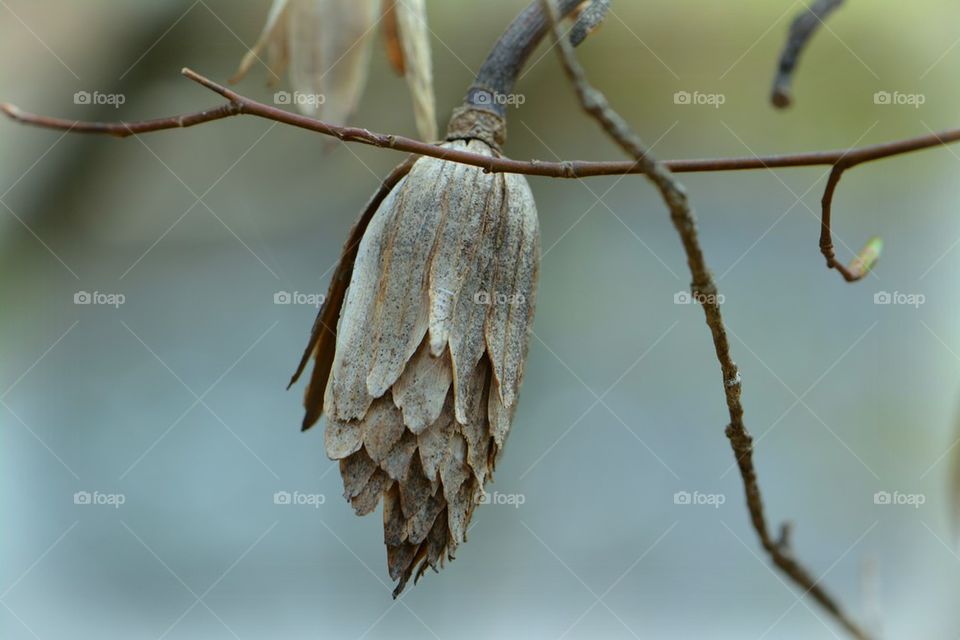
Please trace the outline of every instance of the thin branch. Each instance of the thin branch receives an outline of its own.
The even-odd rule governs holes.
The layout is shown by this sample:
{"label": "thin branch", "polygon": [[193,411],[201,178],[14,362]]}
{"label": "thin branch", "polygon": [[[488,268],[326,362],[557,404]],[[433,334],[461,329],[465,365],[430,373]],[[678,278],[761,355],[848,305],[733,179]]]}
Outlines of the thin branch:
{"label": "thin branch", "polygon": [[[464,106],[476,108],[494,113],[502,118],[506,116],[507,104],[490,99],[491,95],[506,95],[510,94],[530,56],[547,33],[548,24],[538,3],[534,0],[514,19],[497,41],[477,73],[476,77],[467,94]],[[584,0],[560,0],[560,15],[566,15],[578,9]]]}
{"label": "thin branch", "polygon": [[843,4],[844,0],[817,0],[795,18],[790,27],[788,38],[779,60],[778,69],[774,81],[771,97],[772,104],[778,108],[785,108],[791,105],[792,101],[791,86],[794,73],[800,57],[812,37],[828,16]]}
{"label": "thin branch", "polygon": [[[57,118],[30,113],[10,104],[0,104],[0,111],[15,121],[28,125],[77,133],[104,134],[124,138],[132,135],[194,126],[240,115],[250,115],[334,137],[340,140],[442,159],[482,168],[491,173],[512,173],[545,177],[574,179],[646,173],[642,165],[632,161],[587,161],[577,160],[554,162],[535,160],[524,161],[501,157],[491,157],[464,151],[457,151],[397,135],[376,133],[366,129],[334,125],[267,105],[243,96],[189,69],[183,69],[183,75],[226,98],[230,102],[220,107],[172,117],[136,122],[90,122]],[[660,163],[674,173],[731,171],[818,166],[834,166],[845,159],[849,166],[950,144],[960,141],[960,127],[941,132],[852,149],[763,156],[668,160]]]}
{"label": "thin branch", "polygon": [[836,259],[832,241],[831,218],[833,197],[843,173],[849,166],[845,163],[841,163],[834,166],[830,174],[822,200],[822,217],[821,224],[820,249],[826,260],[828,268],[836,269],[847,282],[855,282],[860,280],[868,274],[879,258],[883,244],[879,237],[872,237],[848,267]]}
{"label": "thin branch", "polygon": [[717,287],[707,264],[699,241],[696,218],[685,191],[668,170],[649,155],[639,138],[620,115],[612,109],[604,96],[589,84],[585,72],[576,59],[572,46],[562,37],[552,0],[540,0],[553,23],[553,34],[566,73],[574,87],[584,110],[593,117],[613,140],[635,159],[660,192],[682,241],[692,278],[692,288],[703,308],[713,339],[716,355],[722,370],[724,388],[730,421],[725,431],[736,456],[742,478],[751,519],[762,545],[776,565],[806,593],[810,594],[844,627],[856,638],[867,638],[867,634],[845,614],[837,602],[820,587],[817,580],[793,557],[789,543],[789,529],[784,527],[778,540],[772,537],[764,515],[764,506],[753,460],[753,439],[744,425],[741,398],[741,379],[737,366],[733,360],[720,308]]}
{"label": "thin branch", "polygon": [[574,24],[570,31],[570,42],[574,47],[578,46],[592,33],[597,30],[605,19],[611,8],[611,4],[612,0],[593,0],[578,15]]}
{"label": "thin branch", "polygon": [[[548,162],[538,160],[520,161],[501,156],[494,157],[442,147],[397,135],[376,133],[364,128],[338,126],[261,103],[241,95],[185,67],[183,75],[227,99],[228,103],[219,107],[177,116],[137,122],[92,122],[62,119],[29,113],[9,104],[0,104],[0,111],[15,121],[29,125],[77,133],[105,134],[123,138],[133,135],[194,126],[240,115],[251,115],[351,142],[423,156],[427,156],[478,167],[492,173],[512,173],[545,177],[573,179],[602,176],[650,174],[646,163],[631,161],[585,161],[579,160]],[[675,173],[732,171],[817,166],[834,167],[824,193],[820,247],[829,267],[837,269],[848,283],[862,278],[877,260],[880,246],[878,239],[871,240],[849,268],[837,261],[833,251],[831,225],[832,199],[841,174],[848,169],[864,163],[960,142],[960,127],[940,132],[858,148],[782,155],[671,160],[661,162],[660,167]],[[597,0],[599,11],[603,8],[601,0]]]}

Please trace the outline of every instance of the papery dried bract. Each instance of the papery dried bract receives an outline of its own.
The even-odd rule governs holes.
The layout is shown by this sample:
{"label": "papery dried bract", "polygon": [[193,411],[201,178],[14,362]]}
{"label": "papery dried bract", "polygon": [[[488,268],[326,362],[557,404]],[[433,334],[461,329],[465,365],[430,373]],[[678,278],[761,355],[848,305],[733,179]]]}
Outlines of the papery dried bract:
{"label": "papery dried bract", "polygon": [[438,138],[436,119],[435,96],[433,80],[433,68],[431,55],[430,36],[426,12],[426,0],[393,0],[397,34],[403,58],[402,71],[406,78],[413,101],[415,119],[420,136],[425,140],[432,141]]}
{"label": "papery dried bract", "polygon": [[[359,243],[348,290],[342,304],[332,364],[318,356],[316,368],[330,367],[330,376],[314,376],[315,381],[326,380],[323,407],[328,420],[325,439],[328,456],[340,461],[346,496],[358,513],[366,513],[384,495],[384,531],[390,577],[398,581],[397,594],[414,572],[439,567],[464,542],[466,530],[508,432],[523,371],[535,302],[539,255],[538,224],[535,205],[526,180],[520,176],[486,173],[479,168],[422,157],[379,205]],[[496,153],[486,142],[457,140],[443,146],[488,155]],[[307,398],[316,398],[320,392],[312,381]],[[316,335],[307,354],[315,353]]]}
{"label": "papery dried bract", "polygon": [[268,65],[277,78],[288,69],[293,91],[290,100],[303,114],[317,117],[335,124],[343,124],[355,110],[366,83],[372,39],[380,0],[274,0],[263,32],[253,48],[244,58],[234,80],[242,78],[266,51]]}
{"label": "papery dried bract", "polygon": [[[381,0],[274,0],[265,26],[256,44],[244,57],[233,81],[241,79],[264,56],[275,83],[288,71],[293,91],[288,102],[305,114],[336,124],[344,124],[356,108],[366,85],[372,41],[381,5]],[[405,76],[411,93],[418,130],[425,140],[435,140],[437,136],[432,60],[425,0],[382,0],[387,26],[387,49],[393,63]]]}

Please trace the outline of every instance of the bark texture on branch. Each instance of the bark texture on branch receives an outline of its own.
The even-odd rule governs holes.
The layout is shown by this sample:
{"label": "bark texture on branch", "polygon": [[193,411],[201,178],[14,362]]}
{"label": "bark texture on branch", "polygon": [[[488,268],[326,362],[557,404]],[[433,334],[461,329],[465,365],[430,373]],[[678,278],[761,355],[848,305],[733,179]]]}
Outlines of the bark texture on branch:
{"label": "bark texture on branch", "polygon": [[705,259],[699,240],[696,218],[685,191],[668,170],[649,155],[638,135],[633,132],[627,123],[609,104],[604,95],[591,86],[570,45],[562,38],[552,0],[540,0],[552,18],[555,40],[566,73],[574,87],[583,108],[624,151],[635,158],[660,193],[670,212],[672,221],[680,236],[692,277],[692,288],[703,309],[713,340],[716,355],[722,371],[725,396],[730,421],[725,431],[736,457],[745,490],[747,506],[755,529],[763,546],[776,566],[806,593],[810,594],[845,628],[856,638],[867,638],[866,633],[848,617],[834,598],[828,595],[808,571],[793,557],[789,545],[788,528],[784,527],[780,539],[776,540],[771,536],[764,512],[764,505],[753,459],[753,441],[743,421],[740,374],[730,352],[730,346],[720,308],[717,287]]}

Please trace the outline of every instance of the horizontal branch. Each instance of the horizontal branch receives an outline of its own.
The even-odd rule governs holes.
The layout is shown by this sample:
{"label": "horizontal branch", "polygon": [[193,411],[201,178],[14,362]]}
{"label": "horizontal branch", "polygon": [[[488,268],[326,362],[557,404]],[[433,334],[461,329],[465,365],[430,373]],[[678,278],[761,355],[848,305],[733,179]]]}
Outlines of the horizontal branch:
{"label": "horizontal branch", "polygon": [[[351,142],[476,166],[493,173],[511,173],[547,177],[571,179],[644,173],[643,164],[630,161],[585,161],[577,160],[554,162],[535,160],[524,161],[501,157],[491,157],[465,151],[443,148],[436,145],[397,135],[376,133],[364,128],[338,126],[261,103],[241,95],[189,69],[183,69],[183,75],[226,98],[228,103],[219,107],[177,116],[137,122],[89,122],[56,118],[29,113],[9,104],[0,104],[0,110],[13,120],[29,125],[77,133],[105,134],[123,138],[144,133],[189,127],[240,115],[252,115]],[[842,162],[848,167],[870,161],[949,144],[960,141],[960,127],[937,133],[852,149],[765,156],[713,158],[664,161],[660,164],[674,173],[731,171],[816,166],[835,166]]]}

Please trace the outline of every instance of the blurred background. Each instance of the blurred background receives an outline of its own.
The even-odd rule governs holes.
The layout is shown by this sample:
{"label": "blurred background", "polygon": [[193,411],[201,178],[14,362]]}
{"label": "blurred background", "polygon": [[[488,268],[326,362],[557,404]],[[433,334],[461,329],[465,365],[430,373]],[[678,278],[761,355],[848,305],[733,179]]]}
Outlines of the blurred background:
{"label": "blurred background", "polygon": [[[398,603],[390,599],[379,514],[357,519],[342,498],[337,468],[324,457],[321,430],[299,433],[301,388],[284,391],[317,311],[309,304],[274,304],[276,293],[322,294],[348,228],[401,154],[329,142],[314,134],[249,117],[127,140],[69,135],[0,122],[0,403],[3,533],[0,537],[0,638],[842,638],[828,615],[770,570],[750,526],[728,440],[720,374],[700,309],[674,300],[690,281],[682,252],[662,203],[642,177],[531,181],[541,216],[543,251],[539,305],[522,399],[491,493],[499,498],[477,510],[468,543],[439,576],[429,575]],[[796,553],[852,613],[883,638],[960,637],[960,567],[950,499],[959,386],[960,147],[873,162],[846,174],[835,202],[835,241],[845,261],[874,233],[886,238],[886,251],[874,275],[853,286],[825,268],[817,246],[824,167],[681,176],[697,209],[705,251],[719,280],[771,525],[792,520]],[[775,61],[800,2],[774,0],[615,2],[612,16],[579,52],[593,80],[661,158],[746,156],[865,145],[959,126],[960,8],[946,0],[848,4],[816,36],[799,69],[793,109],[776,113],[767,102]],[[135,120],[219,105],[218,98],[177,75],[183,65],[224,81],[260,33],[268,1],[3,0],[0,4],[0,100],[66,118]],[[543,46],[517,88],[526,104],[510,113],[510,157],[617,160],[621,155],[580,112],[553,55]],[[519,0],[429,2],[440,114],[456,106],[496,36],[526,2]],[[378,40],[367,92],[353,122],[377,131],[416,135],[406,85],[391,70]],[[242,93],[268,102],[267,72],[259,67],[239,86]],[[80,91],[124,95],[122,107],[74,104]],[[676,92],[723,97],[722,104],[676,104]],[[312,505],[275,504],[278,491],[306,497]]]}

